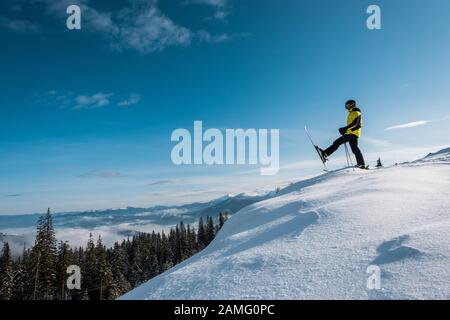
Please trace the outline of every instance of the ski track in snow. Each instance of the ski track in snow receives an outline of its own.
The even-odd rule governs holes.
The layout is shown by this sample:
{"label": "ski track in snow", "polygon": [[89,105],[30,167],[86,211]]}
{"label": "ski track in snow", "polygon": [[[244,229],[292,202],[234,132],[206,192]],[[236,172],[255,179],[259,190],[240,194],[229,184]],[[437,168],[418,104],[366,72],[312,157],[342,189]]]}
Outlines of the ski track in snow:
{"label": "ski track in snow", "polygon": [[[273,198],[251,205],[241,210],[229,219],[214,241],[203,251],[121,297],[123,299],[450,299],[450,171],[448,154],[439,154],[422,161],[369,171],[339,170],[290,185]],[[378,265],[381,269],[381,290],[367,290],[366,283],[369,276],[366,272],[369,265]]]}

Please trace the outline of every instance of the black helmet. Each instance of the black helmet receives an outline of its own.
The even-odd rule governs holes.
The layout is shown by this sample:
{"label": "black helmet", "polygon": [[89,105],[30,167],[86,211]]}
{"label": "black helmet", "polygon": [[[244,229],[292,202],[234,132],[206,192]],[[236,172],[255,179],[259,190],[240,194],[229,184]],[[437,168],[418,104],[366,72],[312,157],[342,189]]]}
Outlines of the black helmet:
{"label": "black helmet", "polygon": [[345,107],[348,109],[350,109],[356,107],[356,101],[354,100],[349,100],[345,103]]}

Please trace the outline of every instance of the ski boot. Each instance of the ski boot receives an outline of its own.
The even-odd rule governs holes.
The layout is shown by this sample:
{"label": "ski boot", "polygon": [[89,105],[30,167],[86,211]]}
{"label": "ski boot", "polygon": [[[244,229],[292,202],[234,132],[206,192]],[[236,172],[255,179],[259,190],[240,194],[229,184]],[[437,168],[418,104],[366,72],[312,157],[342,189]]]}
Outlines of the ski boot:
{"label": "ski boot", "polygon": [[328,160],[328,156],[324,151],[324,150],[319,147],[317,147],[317,149],[321,158],[322,158],[324,163],[326,163]]}

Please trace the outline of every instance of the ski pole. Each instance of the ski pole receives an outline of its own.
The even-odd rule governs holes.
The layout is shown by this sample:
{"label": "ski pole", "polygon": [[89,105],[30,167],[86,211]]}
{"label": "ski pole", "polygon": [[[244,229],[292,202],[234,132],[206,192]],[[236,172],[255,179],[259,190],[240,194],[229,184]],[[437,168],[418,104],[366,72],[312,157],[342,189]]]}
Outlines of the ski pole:
{"label": "ski pole", "polygon": [[353,171],[354,169],[354,165],[351,155],[349,151],[347,151],[349,156],[351,166],[353,167]]}
{"label": "ski pole", "polygon": [[[349,160],[350,158],[350,163],[353,169],[353,171],[355,170],[352,159],[351,160],[351,156],[348,150],[347,143],[347,139],[346,141],[345,135],[343,135],[344,139],[345,144],[344,142],[344,144],[346,152],[346,154],[348,158]],[[348,159],[347,162],[348,164]]]}
{"label": "ski pole", "polygon": [[349,157],[348,152],[347,145],[345,142],[344,144],[346,157],[347,167],[350,167]]}
{"label": "ski pole", "polygon": [[343,134],[342,136],[344,140],[344,145],[346,158],[347,166],[348,168],[350,165],[348,155],[348,151],[346,143],[346,140]]}
{"label": "ski pole", "polygon": [[349,161],[351,162],[347,164],[350,166],[350,164],[353,169],[354,171],[354,167],[353,162],[351,158],[350,152],[348,150],[347,143],[345,143],[345,147],[347,156],[348,157],[348,161]]}
{"label": "ski pole", "polygon": [[345,152],[347,165],[349,167],[350,165],[348,155],[348,151],[346,143],[344,143]]}
{"label": "ski pole", "polygon": [[348,153],[347,143],[348,142],[344,143],[345,151],[345,156],[347,159],[347,167],[350,167],[350,161]]}

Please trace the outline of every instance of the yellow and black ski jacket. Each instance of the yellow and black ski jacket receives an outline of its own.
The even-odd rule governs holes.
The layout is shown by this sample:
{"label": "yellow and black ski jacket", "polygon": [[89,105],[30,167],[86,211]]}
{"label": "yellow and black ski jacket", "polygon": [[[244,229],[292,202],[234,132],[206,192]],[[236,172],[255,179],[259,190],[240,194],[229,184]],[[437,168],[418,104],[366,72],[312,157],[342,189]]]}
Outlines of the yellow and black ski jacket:
{"label": "yellow and black ski jacket", "polygon": [[347,118],[346,134],[351,134],[357,136],[358,138],[361,136],[362,120],[362,114],[360,109],[355,107],[349,110],[349,114]]}

